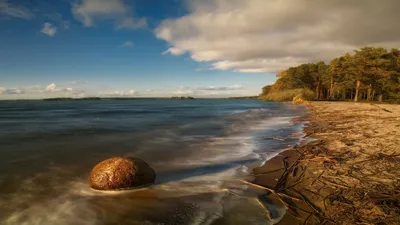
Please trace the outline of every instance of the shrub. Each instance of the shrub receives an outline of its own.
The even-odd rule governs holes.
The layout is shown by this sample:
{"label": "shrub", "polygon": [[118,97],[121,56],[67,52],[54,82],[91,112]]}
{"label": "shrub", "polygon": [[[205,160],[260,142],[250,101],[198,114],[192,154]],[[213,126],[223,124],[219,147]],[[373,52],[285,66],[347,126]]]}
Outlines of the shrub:
{"label": "shrub", "polygon": [[281,90],[272,92],[265,95],[260,96],[261,99],[267,101],[293,101],[294,98],[298,99],[302,99],[306,101],[311,100],[315,97],[315,93],[309,89],[304,88],[302,89],[297,89]]}

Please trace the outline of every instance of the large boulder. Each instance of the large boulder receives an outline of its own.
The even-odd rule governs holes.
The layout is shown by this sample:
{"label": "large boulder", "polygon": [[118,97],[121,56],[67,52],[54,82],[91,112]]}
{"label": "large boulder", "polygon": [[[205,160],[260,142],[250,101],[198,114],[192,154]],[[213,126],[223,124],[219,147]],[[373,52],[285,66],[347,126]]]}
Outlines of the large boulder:
{"label": "large boulder", "polygon": [[153,169],[144,161],[138,158],[122,157],[115,157],[103,161],[97,164],[92,170],[90,174],[90,184],[91,188],[98,190],[114,190],[129,189],[149,185],[155,182],[156,175]]}

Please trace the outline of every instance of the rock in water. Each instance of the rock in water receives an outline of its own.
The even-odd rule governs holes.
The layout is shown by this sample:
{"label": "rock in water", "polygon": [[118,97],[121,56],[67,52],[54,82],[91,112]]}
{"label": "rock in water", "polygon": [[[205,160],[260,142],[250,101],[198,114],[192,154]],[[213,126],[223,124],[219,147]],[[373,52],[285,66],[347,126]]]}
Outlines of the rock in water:
{"label": "rock in water", "polygon": [[90,184],[91,188],[98,190],[111,190],[126,189],[138,187],[148,185],[154,183],[156,175],[153,169],[144,161],[138,158],[122,157],[115,157],[103,161],[97,164],[92,170],[90,176]]}

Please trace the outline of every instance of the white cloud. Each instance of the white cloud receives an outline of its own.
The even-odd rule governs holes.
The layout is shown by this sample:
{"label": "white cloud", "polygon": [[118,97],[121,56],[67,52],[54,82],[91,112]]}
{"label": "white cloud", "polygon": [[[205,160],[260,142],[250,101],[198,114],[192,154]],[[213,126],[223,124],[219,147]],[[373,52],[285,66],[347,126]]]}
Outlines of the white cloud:
{"label": "white cloud", "polygon": [[30,19],[34,17],[34,14],[27,8],[21,5],[16,5],[11,3],[6,0],[0,0],[0,15],[4,15],[6,16],[24,19]]}
{"label": "white cloud", "polygon": [[122,47],[133,47],[133,42],[129,41],[124,42],[121,46]]}
{"label": "white cloud", "polygon": [[172,92],[174,93],[172,94],[179,95],[184,95],[193,94],[195,91],[189,88],[185,87],[181,87],[177,90]]}
{"label": "white cloud", "polygon": [[227,86],[223,86],[215,87],[216,86],[202,87],[196,89],[199,90],[205,90],[212,91],[210,90],[218,91],[222,91],[235,90],[239,90],[243,89],[243,86],[238,84],[234,84],[236,85]]}
{"label": "white cloud", "polygon": [[180,87],[176,90],[172,92],[175,95],[186,95],[205,96],[224,95],[234,93],[239,93],[236,91],[244,90],[244,86],[237,84],[229,86],[218,86],[198,87],[190,87],[182,86]]}
{"label": "white cloud", "polygon": [[0,95],[8,95],[21,94],[25,93],[23,92],[25,91],[19,88],[8,88],[0,87]]}
{"label": "white cloud", "polygon": [[56,34],[57,30],[57,27],[56,27],[50,23],[47,22],[43,24],[43,28],[42,28],[41,32],[51,37],[52,37]]}
{"label": "white cloud", "polygon": [[113,20],[117,29],[135,29],[145,27],[147,26],[147,22],[145,18],[136,19],[132,15],[131,8],[122,1],[124,0],[80,0],[79,2],[72,5],[72,12],[75,18],[81,22],[82,22],[85,27],[90,27],[94,26],[96,21],[105,20]]}
{"label": "white cloud", "polygon": [[52,92],[56,91],[57,86],[55,85],[57,84],[53,83],[49,85],[48,85],[45,90],[45,91]]}
{"label": "white cloud", "polygon": [[189,13],[179,18],[164,20],[155,30],[156,36],[168,42],[170,46],[163,54],[181,55],[188,52],[193,60],[201,62],[210,62],[212,69],[245,72],[276,72],[284,68],[306,62],[322,60],[328,61],[342,54],[367,45],[381,46],[391,48],[400,46],[400,27],[397,23],[400,19],[398,11],[400,7],[400,0],[385,0],[381,1],[371,0],[327,0],[321,1],[293,0],[193,0],[189,2]]}
{"label": "white cloud", "polygon": [[121,97],[126,96],[124,97],[131,96],[135,96],[139,94],[134,90],[124,91],[119,90],[115,90],[113,91],[107,91],[99,92],[100,97],[101,96],[108,97]]}
{"label": "white cloud", "polygon": [[44,14],[45,17],[53,22],[58,25],[58,27],[62,28],[66,30],[70,28],[71,24],[72,23],[68,20],[64,20],[62,15],[59,13],[50,13],[48,14]]}
{"label": "white cloud", "polygon": [[172,47],[162,53],[164,55],[168,54],[177,55],[181,55],[185,53],[185,50],[180,49],[178,48]]}
{"label": "white cloud", "polygon": [[27,87],[8,88],[4,87],[0,87],[0,95],[23,95],[24,98],[27,97],[29,98],[33,96],[37,98],[50,97],[80,97],[85,96],[86,93],[85,90],[72,88],[70,87],[59,87],[54,83],[52,83],[46,86],[40,85],[29,86]]}
{"label": "white cloud", "polygon": [[117,23],[116,28],[119,29],[135,29],[147,27],[147,20],[144,18],[135,19],[132,17],[126,17]]}
{"label": "white cloud", "polygon": [[42,88],[39,86],[32,86],[34,87],[40,92],[50,92],[65,93],[71,92],[72,93],[79,93],[83,92],[80,90],[76,90],[70,87],[68,87],[58,88],[56,84],[54,83],[52,83],[50,84],[44,88]]}
{"label": "white cloud", "polygon": [[44,92],[46,87],[44,87],[40,85],[32,85],[34,86],[30,86],[24,89],[28,90],[26,91],[29,92]]}
{"label": "white cloud", "polygon": [[73,90],[73,88],[65,88],[61,90],[68,92],[72,92]]}
{"label": "white cloud", "polygon": [[70,85],[86,84],[90,83],[87,81],[76,80],[78,81],[71,81],[65,82],[65,84]]}

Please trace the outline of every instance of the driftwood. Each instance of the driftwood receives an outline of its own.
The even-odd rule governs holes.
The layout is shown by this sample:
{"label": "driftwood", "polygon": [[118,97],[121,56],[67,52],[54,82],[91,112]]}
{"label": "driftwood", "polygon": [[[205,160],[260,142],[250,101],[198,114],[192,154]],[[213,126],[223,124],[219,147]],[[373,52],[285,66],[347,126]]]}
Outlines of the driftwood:
{"label": "driftwood", "polygon": [[375,104],[371,104],[371,105],[376,107],[384,111],[390,113],[394,113],[391,111],[386,109]]}
{"label": "driftwood", "polygon": [[[307,165],[300,165],[301,161],[302,163],[303,153],[291,164],[289,164],[289,158],[285,157],[282,161],[283,165],[283,168],[276,170],[269,171],[265,173],[255,175],[255,176],[264,174],[283,170],[283,172],[280,176],[274,187],[269,187],[253,183],[248,181],[242,180],[241,181],[251,186],[265,190],[269,193],[266,194],[272,194],[277,197],[280,202],[287,207],[289,213],[293,216],[299,219],[304,219],[303,224],[307,224],[311,219],[313,217],[317,219],[321,224],[327,221],[331,221],[331,219],[325,217],[323,211],[319,207],[315,205],[303,194],[299,191],[294,188],[299,184],[300,184],[305,175],[307,169]],[[306,203],[304,204],[308,206],[309,210],[305,209],[299,206],[294,202]],[[300,217],[299,216],[298,211],[302,211],[308,215],[305,219]],[[295,193],[295,195],[289,193],[291,192]],[[299,174],[299,169],[301,171]]]}

